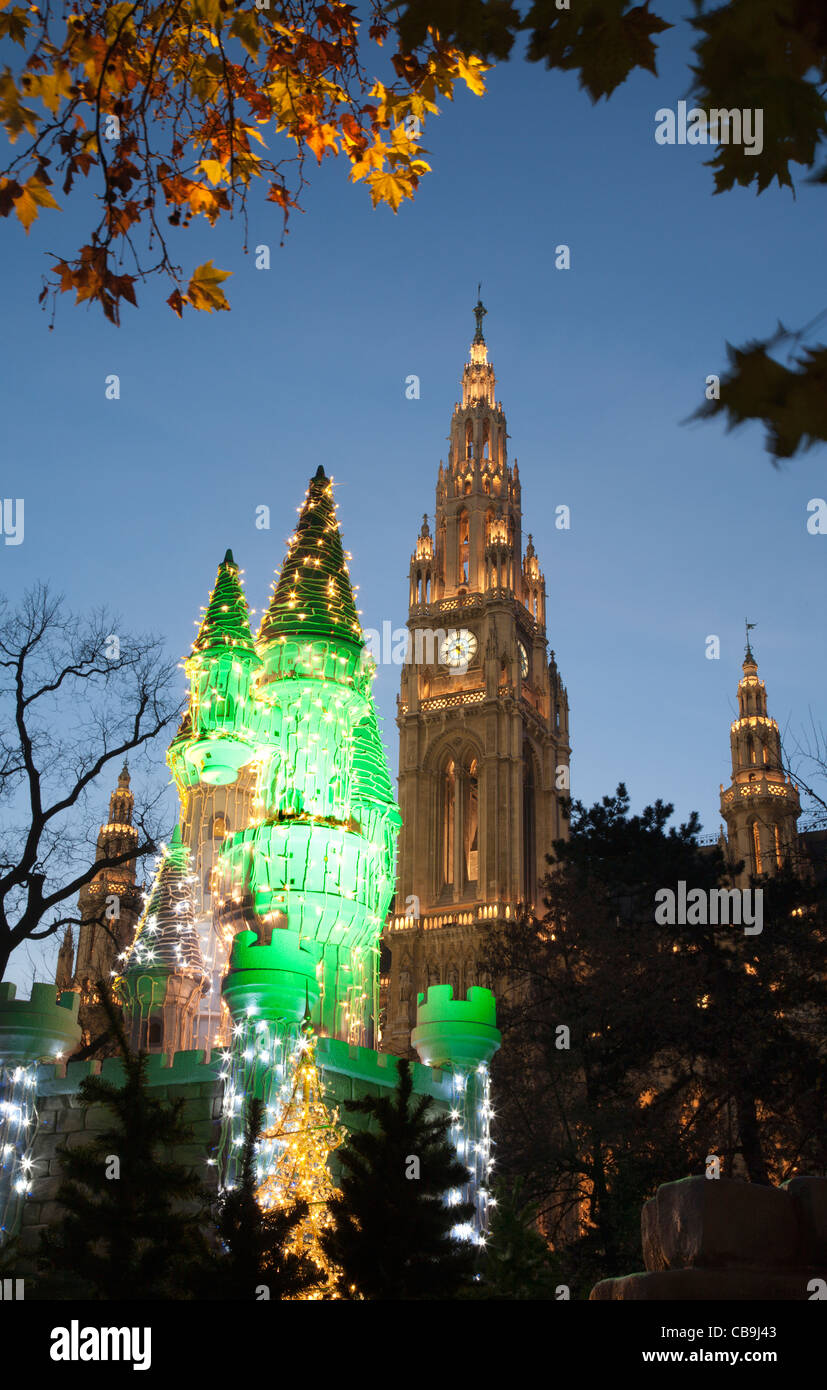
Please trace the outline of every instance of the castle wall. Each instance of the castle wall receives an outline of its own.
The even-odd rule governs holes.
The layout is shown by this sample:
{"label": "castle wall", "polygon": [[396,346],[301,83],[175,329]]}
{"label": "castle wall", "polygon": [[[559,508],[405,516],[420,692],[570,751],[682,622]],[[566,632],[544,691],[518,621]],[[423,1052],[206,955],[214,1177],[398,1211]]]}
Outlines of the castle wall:
{"label": "castle wall", "polygon": [[[24,1205],[20,1234],[20,1252],[28,1264],[37,1250],[42,1232],[61,1217],[56,1198],[61,1179],[61,1165],[57,1149],[81,1147],[112,1123],[111,1112],[100,1106],[82,1107],[77,1092],[83,1077],[99,1073],[117,1084],[123,1077],[122,1063],[118,1059],[39,1066],[37,1092],[38,1129],[33,1148],[33,1187]],[[197,1171],[209,1189],[217,1191],[218,1169],[206,1161],[217,1156],[221,1132],[223,1085],[219,1073],[222,1062],[219,1053],[193,1051],[176,1053],[170,1066],[168,1055],[150,1054],[147,1069],[151,1094],[166,1099],[183,1099],[183,1118],[193,1131],[189,1141],[173,1150],[175,1159]],[[347,1114],[344,1101],[389,1093],[398,1081],[396,1058],[335,1039],[318,1038],[317,1053],[326,1104],[339,1110],[339,1120],[347,1130],[367,1128],[368,1117]],[[415,1094],[432,1096],[435,1109],[446,1114],[451,1104],[451,1073],[417,1064],[413,1068]],[[330,1167],[335,1182],[342,1171],[334,1150]]]}

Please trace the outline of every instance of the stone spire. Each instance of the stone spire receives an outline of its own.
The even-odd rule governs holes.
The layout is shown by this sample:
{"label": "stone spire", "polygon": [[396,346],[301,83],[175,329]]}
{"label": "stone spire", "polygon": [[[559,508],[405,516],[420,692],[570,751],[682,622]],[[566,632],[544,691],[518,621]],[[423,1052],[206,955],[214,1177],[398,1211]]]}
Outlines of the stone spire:
{"label": "stone spire", "polygon": [[768,714],[765,684],[759,679],[757,662],[751,647],[749,631],[755,624],[747,624],[747,639],[741,679],[737,688],[738,717],[730,726],[732,780],[728,790],[721,786],[721,813],[726,823],[731,862],[743,860],[744,866],[738,886],[748,886],[750,875],[774,874],[793,853],[797,840],[797,820],[801,812],[798,788],[784,772],[779,726]]}
{"label": "stone spire", "polygon": [[481,283],[478,287],[478,300],[474,309],[474,313],[476,322],[476,330],[473,342],[476,344],[484,344],[482,321],[487,312],[481,301]]}
{"label": "stone spire", "polygon": [[[109,981],[115,975],[118,957],[132,936],[140,912],[140,896],[136,881],[135,859],[126,858],[120,865],[97,870],[93,879],[81,889],[78,896],[79,925],[75,959],[71,930],[67,928],[58,957],[56,983],[59,990],[71,990],[80,994],[79,1018],[84,1045],[107,1032],[108,1021],[99,1001],[97,987],[99,981]],[[110,793],[108,821],[100,826],[96,847],[95,863],[130,854],[138,845],[138,829],[133,825],[134,803],[127,764],[123,765],[115,789]]]}
{"label": "stone spire", "polygon": [[475,308],[476,330],[462,374],[462,396],[453,408],[446,465],[438,467],[433,537],[421,528],[410,559],[408,641],[398,698],[399,792],[402,816],[396,914],[387,930],[392,959],[388,985],[386,1038],[392,1051],[408,1052],[416,996],[438,981],[454,989],[480,981],[486,933],[520,904],[541,903],[548,845],[568,832],[562,804],[568,790],[569,736],[567,699],[560,675],[547,650],[545,582],[532,540],[523,557],[521,493],[516,462],[509,464],[507,425],[482,327],[485,308],[480,297]]}

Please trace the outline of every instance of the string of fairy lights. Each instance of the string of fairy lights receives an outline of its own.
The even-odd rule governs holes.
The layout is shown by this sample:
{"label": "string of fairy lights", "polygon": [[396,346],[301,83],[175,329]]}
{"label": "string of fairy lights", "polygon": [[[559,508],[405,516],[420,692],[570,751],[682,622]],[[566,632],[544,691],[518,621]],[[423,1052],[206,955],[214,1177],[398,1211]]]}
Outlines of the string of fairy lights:
{"label": "string of fairy lights", "polygon": [[306,1202],[309,1213],[293,1229],[285,1245],[286,1253],[307,1255],[319,1270],[319,1277],[300,1297],[307,1300],[335,1298],[335,1273],[322,1249],[319,1237],[332,1226],[328,1204],[336,1192],[327,1166],[330,1153],[342,1143],[345,1133],[335,1108],[329,1109],[324,1100],[316,1058],[316,1038],[303,1024],[262,1019],[251,1012],[234,1024],[231,1044],[222,1054],[221,1076],[224,1083],[221,1132],[218,1153],[220,1187],[231,1191],[237,1182],[250,1098],[259,1095],[264,1105],[264,1126],[255,1149],[256,1195],[262,1211],[289,1210],[298,1202]]}
{"label": "string of fairy lights", "polygon": [[468,1170],[468,1181],[463,1187],[451,1189],[445,1198],[450,1207],[468,1202],[475,1208],[471,1219],[454,1227],[452,1233],[456,1239],[485,1246],[490,1220],[490,1211],[497,1203],[490,1191],[491,1176],[495,1161],[492,1154],[491,1121],[493,1117],[490,1090],[490,1072],[486,1063],[480,1063],[474,1069],[455,1067],[451,1069],[452,1087],[449,1136],[454,1145],[457,1158]]}
{"label": "string of fairy lights", "polygon": [[338,1122],[338,1111],[329,1109],[324,1101],[316,1057],[316,1040],[311,1034],[299,1038],[291,1076],[290,1093],[275,1110],[262,1133],[258,1148],[260,1180],[256,1196],[263,1211],[288,1210],[297,1202],[307,1203],[308,1213],[293,1230],[285,1245],[286,1253],[307,1255],[319,1271],[319,1279],[299,1297],[306,1301],[336,1298],[335,1283],[337,1272],[322,1249],[321,1236],[333,1227],[329,1204],[332,1198],[340,1195],[332,1182],[328,1165],[329,1156],[344,1140],[345,1132]]}
{"label": "string of fairy lights", "polygon": [[0,1240],[6,1241],[15,1234],[25,1198],[31,1190],[33,1179],[33,1150],[38,1127],[38,1120],[36,1104],[37,1064],[21,1065],[7,1065],[0,1062]]}

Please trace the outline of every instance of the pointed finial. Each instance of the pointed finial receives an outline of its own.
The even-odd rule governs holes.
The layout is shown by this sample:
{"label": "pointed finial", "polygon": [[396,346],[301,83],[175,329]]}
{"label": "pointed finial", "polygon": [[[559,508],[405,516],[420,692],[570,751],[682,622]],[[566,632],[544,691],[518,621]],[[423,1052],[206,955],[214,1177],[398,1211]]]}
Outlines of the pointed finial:
{"label": "pointed finial", "polygon": [[118,785],[121,787],[129,787],[130,781],[128,766],[128,761],[125,757],[123,767],[118,779]]}
{"label": "pointed finial", "polygon": [[481,301],[481,282],[478,285],[478,300],[473,312],[476,320],[476,331],[473,341],[476,343],[484,343],[484,339],[482,327],[482,321],[487,312]]}
{"label": "pointed finial", "polygon": [[746,643],[745,660],[754,662],[754,656],[751,649],[750,631],[755,628],[758,624],[751,623],[745,618],[746,638]]}
{"label": "pointed finial", "polygon": [[319,465],[313,479],[314,482],[326,482],[327,478],[323,466]]}
{"label": "pointed finial", "polygon": [[232,550],[228,548],[226,551],[222,564],[231,566],[237,568],[233,555]]}

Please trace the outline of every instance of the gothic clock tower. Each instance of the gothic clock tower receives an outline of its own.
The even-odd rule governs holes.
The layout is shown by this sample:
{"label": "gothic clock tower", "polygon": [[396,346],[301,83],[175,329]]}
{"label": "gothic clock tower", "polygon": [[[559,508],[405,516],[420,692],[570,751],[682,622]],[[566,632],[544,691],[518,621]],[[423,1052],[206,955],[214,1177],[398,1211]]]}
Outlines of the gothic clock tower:
{"label": "gothic clock tower", "polygon": [[382,1046],[398,1054],[408,1053],[418,994],[434,983],[451,983],[455,998],[464,998],[469,985],[486,983],[477,966],[482,944],[494,921],[514,915],[521,903],[543,908],[540,887],[552,841],[567,834],[559,802],[569,791],[568,697],[547,644],[545,583],[530,535],[523,553],[521,491],[517,462],[508,465],[506,422],[483,334],[484,305],[475,307],[476,331],[462,378],[462,400],[454,408],[447,465],[439,464],[434,534],[425,517],[410,566],[408,659],[403,667],[397,721],[400,732],[399,801],[402,815],[396,907],[385,934],[392,959]]}

